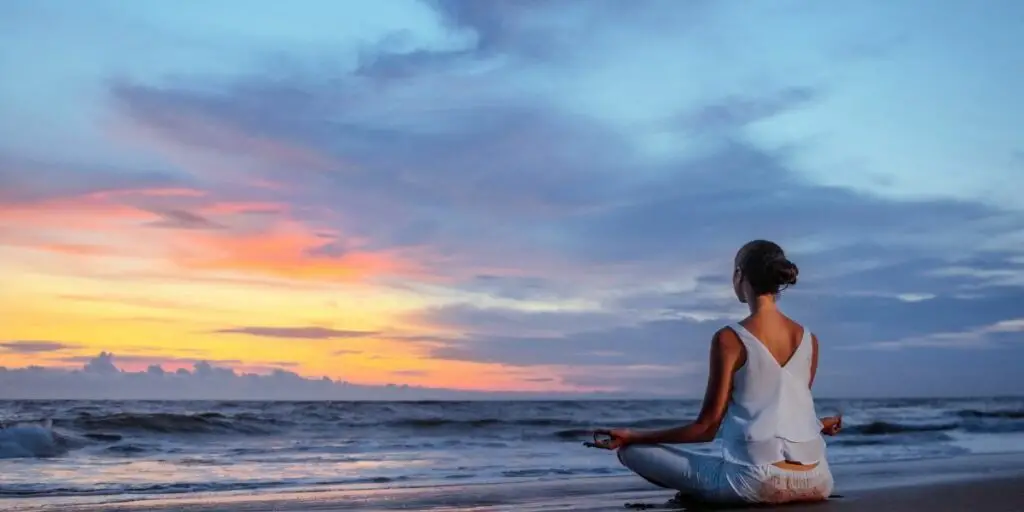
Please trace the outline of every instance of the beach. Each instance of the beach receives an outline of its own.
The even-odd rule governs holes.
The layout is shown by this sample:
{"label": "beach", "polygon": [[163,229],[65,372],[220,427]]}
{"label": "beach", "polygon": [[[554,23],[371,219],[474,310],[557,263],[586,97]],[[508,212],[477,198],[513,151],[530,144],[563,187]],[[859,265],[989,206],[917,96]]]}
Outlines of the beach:
{"label": "beach", "polygon": [[[680,509],[666,504],[673,493],[655,488],[633,476],[613,476],[507,483],[428,486],[392,486],[358,490],[348,489],[312,488],[268,492],[204,493],[138,497],[123,496],[119,499],[79,497],[7,500],[4,509],[14,512],[44,512],[55,511],[80,512],[157,512],[356,511],[426,510],[437,511],[602,511],[641,509]],[[837,483],[835,497],[826,503],[781,506],[775,508],[832,511],[901,511],[906,510],[1007,512],[1024,510],[1024,454],[995,454],[942,459],[857,464],[834,467]]]}

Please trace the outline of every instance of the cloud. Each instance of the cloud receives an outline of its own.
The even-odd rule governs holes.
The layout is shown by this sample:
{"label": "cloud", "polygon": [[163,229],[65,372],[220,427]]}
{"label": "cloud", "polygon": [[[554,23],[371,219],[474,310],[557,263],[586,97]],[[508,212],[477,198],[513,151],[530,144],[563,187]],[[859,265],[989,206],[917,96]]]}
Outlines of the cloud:
{"label": "cloud", "polygon": [[346,355],[353,355],[365,353],[360,350],[344,349],[340,349],[332,352],[332,355],[339,355],[343,356]]}
{"label": "cloud", "polygon": [[216,223],[205,217],[195,213],[184,210],[166,210],[168,211],[154,212],[162,218],[149,224],[150,225],[156,227],[175,229],[222,229],[225,227]]}
{"label": "cloud", "polygon": [[[359,55],[359,64],[352,74],[389,85],[434,74],[448,74],[485,62],[507,59],[530,62],[548,63],[566,57],[585,33],[584,28],[574,24],[564,23],[551,23],[552,19],[567,16],[585,16],[579,9],[581,4],[573,1],[556,4],[531,0],[512,2],[502,1],[485,3],[461,0],[429,0],[430,4],[449,33],[447,44],[436,47],[422,47],[411,45],[408,37],[395,34],[363,49]],[[611,2],[589,2],[589,7],[597,11],[606,11]]]}
{"label": "cloud", "polygon": [[[268,184],[256,178],[267,165],[286,165],[293,171],[321,171],[334,165],[331,160],[306,148],[271,137],[246,133],[235,128],[207,108],[214,104],[203,105],[187,102],[188,95],[183,91],[178,99],[172,91],[161,91],[115,83],[110,89],[112,101],[132,130],[126,130],[127,137],[136,139],[144,145],[163,149],[185,167],[195,172],[200,164],[206,178],[241,179],[252,185]],[[178,152],[180,147],[202,147],[216,151],[216,161]],[[231,172],[229,162],[245,165],[247,173]],[[224,166],[215,174],[209,174],[217,164]]]}
{"label": "cloud", "polygon": [[341,330],[315,326],[295,327],[244,326],[217,330],[216,333],[242,334],[261,337],[301,339],[336,339],[368,337],[378,335],[378,331]]}
{"label": "cloud", "polygon": [[[892,201],[837,188],[815,185],[802,180],[790,166],[785,152],[762,149],[748,142],[734,140],[723,143],[702,157],[681,164],[677,171],[635,192],[636,201],[577,220],[576,241],[579,257],[597,261],[645,261],[675,258],[682,253],[727,255],[746,240],[767,236],[787,244],[842,245],[854,240],[898,245],[907,254],[922,254],[935,247],[952,250],[961,246],[942,236],[948,229],[956,229],[978,241],[1005,232],[1001,229],[985,230],[983,220],[999,217],[1005,213],[981,205],[948,201]],[[617,233],[613,238],[600,233]]]}
{"label": "cloud", "polygon": [[[273,201],[224,199],[220,193],[188,188],[133,188],[129,189],[112,189],[80,195],[56,196],[48,199],[0,205],[0,219],[6,220],[5,237],[9,245],[73,256],[123,257],[126,252],[137,258],[147,258],[162,266],[172,265],[198,271],[213,272],[237,262],[240,270],[281,277],[300,275],[295,269],[346,277],[360,274],[359,267],[389,265],[398,258],[387,255],[375,256],[357,248],[342,258],[312,258],[303,262],[304,249],[318,241],[304,229],[282,218],[288,206]],[[166,228],[161,234],[145,230],[150,227]]]}
{"label": "cloud", "polygon": [[113,364],[113,354],[105,352],[103,352],[94,358],[87,360],[85,365],[82,370],[86,374],[110,375],[119,373],[119,369]]}
{"label": "cloud", "polygon": [[[966,392],[955,383],[968,378],[979,364],[991,366],[984,389],[994,392],[1021,380],[1002,360],[1020,355],[1020,302],[1024,297],[1021,288],[988,289],[983,295],[960,296],[952,284],[931,279],[929,270],[943,263],[914,260],[914,272],[901,266],[876,268],[877,276],[852,274],[849,283],[860,282],[860,288],[846,288],[844,283],[799,285],[782,296],[783,309],[814,332],[821,343],[821,393],[827,396],[853,396],[885,394],[881,389],[914,389],[914,394],[959,395]],[[546,368],[570,386],[603,385],[622,392],[654,393],[667,388],[697,396],[706,376],[708,346],[715,330],[746,315],[745,308],[732,296],[724,273],[720,280],[708,280],[692,292],[645,293],[605,304],[604,320],[591,321],[589,330],[574,312],[537,312],[465,308],[424,311],[422,321],[428,325],[432,314],[451,338],[431,344],[430,355],[439,359],[501,364],[510,367]],[[904,383],[892,366],[897,359],[921,374],[918,382]],[[900,291],[904,285],[926,292],[930,299],[908,301]],[[890,272],[903,277],[892,281],[892,287],[865,285],[864,279],[885,280]],[[935,349],[955,351],[957,357],[935,357]],[[541,325],[547,334],[542,336],[523,335]],[[623,313],[633,308],[646,313],[647,319]],[[861,378],[866,372],[876,376],[869,384]],[[928,371],[916,369],[927,360]],[[601,309],[589,314],[600,319]]]}
{"label": "cloud", "polygon": [[118,190],[147,190],[154,189],[173,190],[188,186],[190,181],[174,173],[113,167],[99,164],[87,165],[22,157],[0,151],[0,206],[17,204],[45,202],[68,197],[78,197]]}
{"label": "cloud", "polygon": [[562,377],[563,382],[571,385],[589,388],[609,388],[624,392],[644,393],[656,396],[677,396],[681,394],[688,396],[698,395],[703,391],[702,387],[706,381],[706,363],[694,361],[683,364],[664,365],[660,364],[640,365],[610,365],[588,368],[584,372],[577,369],[569,369]]}
{"label": "cloud", "polygon": [[4,351],[25,354],[56,352],[77,348],[78,345],[61,342],[51,341],[27,340],[20,340],[16,341],[10,341],[0,342],[0,346]]}
{"label": "cloud", "polygon": [[403,377],[420,377],[429,376],[430,372],[423,370],[396,370],[391,372],[391,374],[396,376]]}
{"label": "cloud", "polygon": [[[307,378],[280,368],[261,367],[264,373],[238,373],[233,369],[216,366],[207,361],[196,361],[191,367],[168,371],[156,363],[138,372],[121,370],[117,365],[122,358],[104,351],[96,357],[86,359],[83,368],[76,370],[35,367],[12,369],[0,367],[0,399],[141,399],[174,400],[406,400],[473,399],[501,397],[510,398],[537,398],[535,393],[485,393],[426,388],[401,385],[367,386],[326,378]],[[405,375],[421,375],[420,371],[410,370]]]}
{"label": "cloud", "polygon": [[920,348],[946,348],[977,349],[992,348],[1001,342],[1019,342],[1021,335],[1024,331],[1024,318],[1003,320],[987,325],[957,332],[938,332],[920,336],[914,336],[894,341],[881,341],[869,343],[862,346],[849,347],[855,349],[892,350],[898,350]]}
{"label": "cloud", "polygon": [[556,335],[569,332],[594,329],[603,326],[619,325],[625,321],[618,315],[604,311],[589,309],[573,310],[567,307],[547,311],[537,310],[519,310],[506,307],[495,307],[485,308],[467,304],[452,304],[417,312],[406,317],[412,322],[442,330],[459,329],[472,334],[502,333],[515,332],[521,335]]}
{"label": "cloud", "polygon": [[697,136],[708,133],[732,133],[753,123],[780,115],[801,107],[822,96],[822,92],[810,87],[801,87],[793,86],[773,93],[740,97],[735,96],[701,106],[694,110],[685,112],[676,119],[673,126]]}
{"label": "cloud", "polygon": [[713,334],[719,328],[719,324],[697,322],[686,319],[662,319],[603,329],[581,330],[560,336],[532,337],[518,336],[508,331],[501,335],[470,336],[460,341],[450,341],[447,345],[435,348],[431,352],[432,358],[497,363],[515,366],[542,366],[559,365],[580,367],[593,366],[614,366],[675,365],[682,367],[695,360],[702,361]]}
{"label": "cloud", "polygon": [[1001,333],[1009,333],[1024,332],[1024,318],[1019,319],[1006,320],[998,322],[990,326],[987,330],[988,332]]}
{"label": "cloud", "polygon": [[[544,18],[556,14],[566,14],[572,2],[566,2],[559,6],[536,0],[517,2],[502,1],[484,4],[465,0],[433,0],[438,11],[453,27],[467,29],[475,34],[474,50],[479,56],[498,55],[517,55],[521,57],[539,59],[550,58],[560,45],[568,41],[568,34],[563,38],[559,38],[559,32],[548,24],[543,23]],[[607,6],[601,2],[596,2],[592,5],[600,9]]]}
{"label": "cloud", "polygon": [[[851,346],[867,346],[875,343],[910,338],[917,338],[951,332],[970,331],[1017,318],[1022,314],[1015,303],[1024,298],[1024,289],[992,289],[981,296],[964,296],[946,291],[927,301],[908,302],[892,296],[832,296],[817,294],[800,295],[794,292],[787,300],[787,308],[797,310],[825,339]],[[935,283],[936,290],[942,285]]]}
{"label": "cloud", "polygon": [[[241,359],[212,359],[196,357],[180,357],[164,355],[153,353],[153,349],[148,349],[151,353],[137,354],[123,354],[116,356],[116,363],[125,368],[145,368],[153,366],[167,366],[175,368],[191,367],[199,363],[237,367],[245,365]],[[115,355],[109,352],[103,352],[97,356],[80,355],[76,356],[65,356],[57,359],[62,362],[85,365],[82,371],[97,373],[115,373],[121,371],[115,364]],[[284,364],[273,362],[267,367],[285,367],[294,365],[294,363]]]}
{"label": "cloud", "polygon": [[346,282],[366,280],[382,276],[410,276],[422,273],[415,262],[405,257],[400,250],[387,250],[353,249],[342,254],[334,255],[315,251],[323,242],[322,238],[300,223],[288,221],[274,223],[255,232],[229,233],[202,231],[191,232],[187,238],[188,244],[171,257],[171,261],[180,268],[188,270],[216,272],[235,272],[304,281],[341,281]]}
{"label": "cloud", "polygon": [[[357,170],[331,173],[305,182],[296,199],[331,210],[316,220],[332,223],[341,231],[383,250],[417,247],[416,262],[432,272],[501,275],[524,270],[535,275],[571,274],[581,261],[588,265],[646,264],[650,275],[684,254],[694,261],[723,256],[747,239],[769,235],[784,242],[818,246],[847,244],[852,240],[925,253],[937,247],[962,251],[970,244],[954,243],[948,233],[951,229],[978,242],[991,241],[1020,227],[1021,219],[1005,224],[1008,213],[982,204],[949,200],[897,201],[808,181],[797,167],[802,147],[765,148],[743,133],[745,125],[805,107],[825,92],[800,86],[713,101],[676,114],[698,130],[697,124],[716,124],[700,151],[681,154],[670,161],[647,161],[617,132],[602,128],[579,114],[514,96],[485,101],[490,93],[472,91],[458,102],[428,87],[403,113],[376,111],[391,103],[388,92],[367,93],[357,82],[341,82],[366,99],[352,110],[333,112],[346,122],[327,125],[307,113],[300,116],[277,100],[278,89],[260,86],[262,78],[254,77],[233,96],[209,96],[194,90],[150,89],[143,94],[162,98],[160,109],[195,108],[237,130],[267,133],[304,144]],[[302,249],[311,255],[345,257],[351,249],[336,243],[312,243]],[[295,82],[311,99],[336,94],[336,87],[313,82]],[[143,111],[134,119],[139,123],[162,124],[162,117]],[[445,109],[426,110],[425,106],[440,96],[447,102]],[[628,164],[641,179],[628,179],[620,168]],[[494,269],[494,265],[511,260],[517,263]],[[188,142],[191,146],[207,144],[200,139]]]}

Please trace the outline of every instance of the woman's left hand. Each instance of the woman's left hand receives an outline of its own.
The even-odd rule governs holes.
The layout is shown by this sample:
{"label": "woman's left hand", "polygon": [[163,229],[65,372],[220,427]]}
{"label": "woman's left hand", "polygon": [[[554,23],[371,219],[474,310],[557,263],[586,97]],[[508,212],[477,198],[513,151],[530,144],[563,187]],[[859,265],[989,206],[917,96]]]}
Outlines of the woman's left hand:
{"label": "woman's left hand", "polygon": [[822,424],[822,428],[821,432],[826,435],[833,436],[837,435],[842,430],[842,416],[834,416],[832,417],[827,417],[820,420]]}
{"label": "woman's left hand", "polygon": [[[628,429],[599,429],[594,431],[594,442],[583,443],[587,446],[609,450],[616,450],[633,443],[636,439],[636,434],[632,431]],[[599,436],[607,436],[607,439],[599,439]]]}

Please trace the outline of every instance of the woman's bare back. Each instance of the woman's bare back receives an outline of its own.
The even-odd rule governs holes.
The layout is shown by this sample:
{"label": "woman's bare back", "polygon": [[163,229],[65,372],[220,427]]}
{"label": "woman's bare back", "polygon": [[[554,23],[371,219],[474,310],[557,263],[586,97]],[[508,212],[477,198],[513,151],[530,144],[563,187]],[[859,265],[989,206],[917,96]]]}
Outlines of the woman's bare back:
{"label": "woman's bare back", "polygon": [[803,340],[805,328],[801,325],[776,310],[753,315],[739,323],[767,348],[780,366],[785,366],[796,352]]}

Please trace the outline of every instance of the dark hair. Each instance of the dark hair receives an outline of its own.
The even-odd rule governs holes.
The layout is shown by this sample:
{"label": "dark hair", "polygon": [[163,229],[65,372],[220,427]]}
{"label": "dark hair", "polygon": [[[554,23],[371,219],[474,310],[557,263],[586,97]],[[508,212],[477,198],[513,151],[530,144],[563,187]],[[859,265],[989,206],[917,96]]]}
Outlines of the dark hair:
{"label": "dark hair", "polygon": [[799,271],[798,267],[786,257],[784,252],[778,244],[765,240],[754,240],[744,245],[739,251],[737,265],[742,274],[750,284],[754,292],[758,295],[764,295],[769,294],[776,295],[788,287],[796,284]]}

